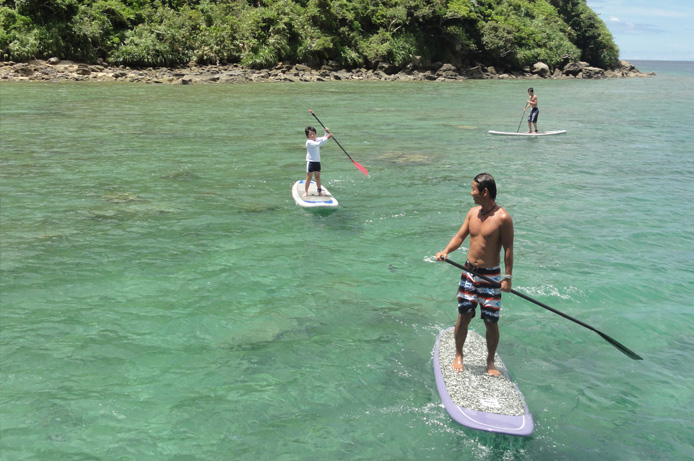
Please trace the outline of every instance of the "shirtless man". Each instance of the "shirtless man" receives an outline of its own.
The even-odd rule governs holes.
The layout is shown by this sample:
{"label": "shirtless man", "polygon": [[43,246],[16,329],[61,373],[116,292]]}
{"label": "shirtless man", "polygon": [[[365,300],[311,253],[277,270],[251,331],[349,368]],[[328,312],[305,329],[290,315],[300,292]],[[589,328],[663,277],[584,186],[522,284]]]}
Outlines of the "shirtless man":
{"label": "shirtless man", "polygon": [[[487,277],[501,283],[500,289],[465,271],[462,273],[457,297],[459,314],[455,328],[456,355],[451,369],[463,372],[463,348],[467,335],[469,322],[474,318],[477,304],[481,304],[481,316],[486,327],[487,357],[487,374],[498,377],[500,373],[495,366],[494,359],[499,340],[498,324],[500,307],[501,291],[510,292],[512,285],[511,280],[513,264],[513,248],[514,232],[512,219],[506,210],[495,203],[496,185],[492,175],[483,172],[473,179],[471,194],[476,206],[469,210],[460,229],[450,241],[444,250],[436,254],[436,259],[442,261],[446,259],[448,254],[458,249],[466,238],[470,236],[466,266]],[[504,255],[505,274],[502,278],[499,265],[502,247]]]}
{"label": "shirtless man", "polygon": [[535,129],[535,133],[539,132],[538,131],[537,126],[537,121],[539,113],[538,102],[537,97],[534,93],[533,87],[528,89],[529,99],[526,101],[527,105],[524,111],[531,107],[533,107],[529,115],[528,120],[528,133],[532,133],[531,123],[533,124]]}

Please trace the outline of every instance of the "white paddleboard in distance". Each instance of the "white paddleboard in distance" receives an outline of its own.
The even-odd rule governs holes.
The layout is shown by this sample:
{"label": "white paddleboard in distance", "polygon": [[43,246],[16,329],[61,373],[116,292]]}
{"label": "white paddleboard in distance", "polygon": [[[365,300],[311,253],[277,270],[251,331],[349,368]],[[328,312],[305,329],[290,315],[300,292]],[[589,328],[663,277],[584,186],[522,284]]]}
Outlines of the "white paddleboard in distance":
{"label": "white paddleboard in distance", "polygon": [[454,421],[464,426],[483,431],[520,436],[530,436],[534,429],[534,423],[523,396],[517,386],[511,379],[508,371],[498,355],[495,356],[495,365],[501,376],[489,376],[486,371],[486,359],[487,355],[486,340],[474,331],[469,329],[463,352],[463,373],[451,369],[455,356],[454,326],[441,332],[436,342],[433,355],[435,379],[441,400],[446,410]]}
{"label": "white paddleboard in distance", "polygon": [[496,131],[490,130],[489,133],[494,135],[513,136],[524,136],[528,137],[543,136],[556,135],[563,134],[567,132],[567,130],[560,130],[544,131],[528,133],[526,132],[508,132]]}
{"label": "white paddleboard in distance", "polygon": [[332,195],[324,185],[322,185],[322,195],[319,195],[315,181],[311,181],[307,196],[303,197],[305,190],[305,179],[295,182],[292,188],[292,195],[297,205],[306,208],[337,208],[339,204],[336,198],[332,196]]}

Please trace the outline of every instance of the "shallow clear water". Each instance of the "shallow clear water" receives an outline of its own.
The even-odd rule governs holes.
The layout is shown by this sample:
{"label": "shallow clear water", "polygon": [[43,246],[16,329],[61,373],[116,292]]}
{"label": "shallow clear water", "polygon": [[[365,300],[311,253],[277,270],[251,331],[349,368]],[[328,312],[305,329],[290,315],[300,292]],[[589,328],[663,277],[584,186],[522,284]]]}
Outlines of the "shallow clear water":
{"label": "shallow clear water", "polygon": [[[694,72],[687,63],[647,63],[637,67],[658,72],[655,78],[594,81],[490,81],[395,83],[359,82],[185,86],[94,84],[0,84],[0,374],[0,458],[7,459],[600,459],[686,459],[692,454],[693,355],[694,236],[693,137]],[[526,439],[476,432],[454,424],[440,404],[433,375],[432,351],[439,332],[455,322],[458,269],[432,259],[458,228],[471,203],[470,179],[483,170],[494,174],[499,188],[498,202],[513,215],[516,233],[513,287],[595,327],[645,357],[634,362],[596,334],[514,295],[504,295],[499,352],[524,395],[535,420],[535,434]],[[290,186],[304,175],[304,126],[318,125],[307,109],[312,108],[354,159],[370,170],[363,176],[334,142],[322,148],[323,180],[342,205],[336,212],[323,214],[296,208]],[[517,130],[529,86],[534,86],[540,102],[540,129],[568,129],[567,135],[531,139],[493,137],[486,130]],[[479,333],[484,329],[479,317],[471,324]]]}

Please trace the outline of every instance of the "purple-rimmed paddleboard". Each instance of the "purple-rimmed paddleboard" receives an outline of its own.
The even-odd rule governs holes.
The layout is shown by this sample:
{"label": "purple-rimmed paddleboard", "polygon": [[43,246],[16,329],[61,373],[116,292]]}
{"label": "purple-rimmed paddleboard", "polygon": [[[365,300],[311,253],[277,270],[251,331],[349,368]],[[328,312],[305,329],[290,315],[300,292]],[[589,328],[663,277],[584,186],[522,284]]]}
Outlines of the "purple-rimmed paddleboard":
{"label": "purple-rimmed paddleboard", "polygon": [[533,421],[523,396],[514,382],[510,378],[507,370],[497,353],[495,364],[501,375],[497,377],[487,376],[486,371],[486,340],[472,330],[469,329],[463,353],[464,359],[464,369],[462,373],[450,369],[455,355],[454,327],[450,327],[442,332],[437,339],[434,351],[434,370],[438,391],[443,404],[452,419],[464,426],[484,431],[521,436],[530,436],[534,429]]}

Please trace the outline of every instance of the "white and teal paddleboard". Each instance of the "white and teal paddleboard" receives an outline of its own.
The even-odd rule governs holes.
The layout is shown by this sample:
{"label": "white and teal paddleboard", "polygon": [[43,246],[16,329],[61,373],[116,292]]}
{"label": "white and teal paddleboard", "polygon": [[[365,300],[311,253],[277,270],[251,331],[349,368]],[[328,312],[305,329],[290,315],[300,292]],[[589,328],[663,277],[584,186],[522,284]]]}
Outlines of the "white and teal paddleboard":
{"label": "white and teal paddleboard", "polygon": [[292,195],[297,205],[306,208],[336,208],[340,205],[337,200],[328,190],[323,184],[322,186],[322,195],[319,195],[316,183],[312,180],[309,186],[308,194],[305,198],[303,195],[305,192],[305,180],[300,180],[295,183],[292,188]]}
{"label": "white and teal paddleboard", "polygon": [[528,137],[543,136],[556,135],[563,134],[567,132],[567,130],[560,130],[544,131],[528,133],[526,132],[508,132],[496,131],[490,130],[489,133],[494,135],[513,136],[524,136]]}

